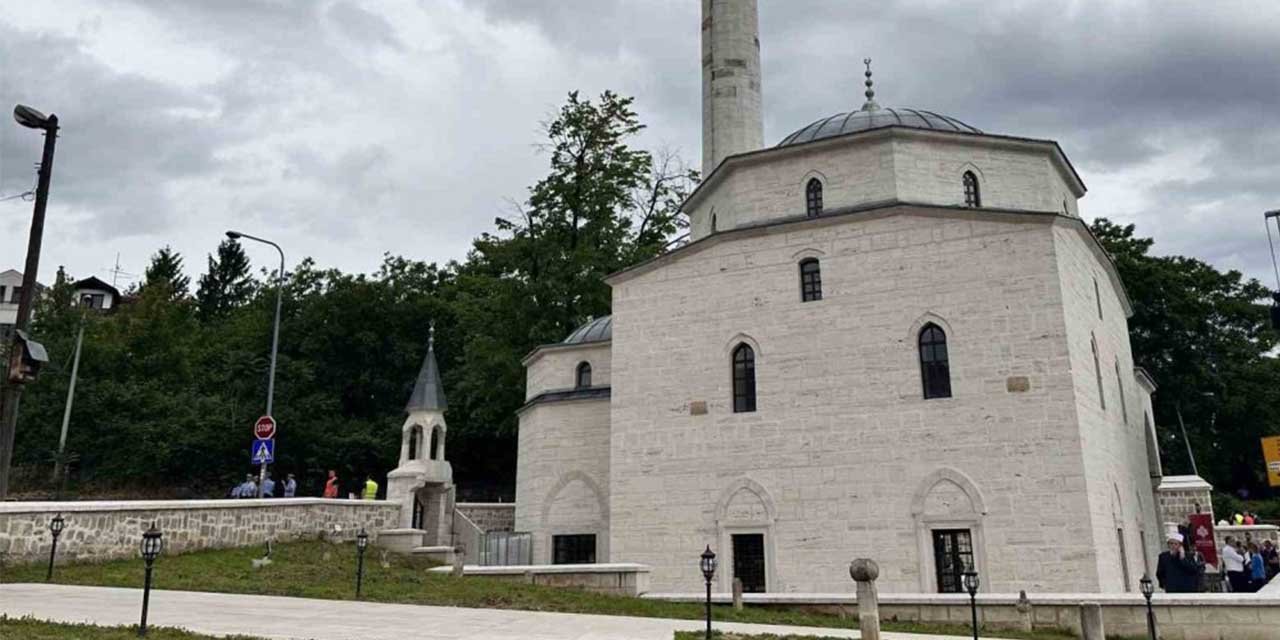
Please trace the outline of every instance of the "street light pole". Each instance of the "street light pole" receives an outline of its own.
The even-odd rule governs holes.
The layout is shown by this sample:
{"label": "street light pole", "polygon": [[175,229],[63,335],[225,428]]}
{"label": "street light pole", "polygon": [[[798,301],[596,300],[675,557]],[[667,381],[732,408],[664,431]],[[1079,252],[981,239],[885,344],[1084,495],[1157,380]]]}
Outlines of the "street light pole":
{"label": "street light pole", "polygon": [[[226,231],[226,237],[235,240],[245,238],[275,247],[280,256],[280,265],[277,278],[277,296],[271,350],[267,399],[266,406],[266,416],[273,417],[274,384],[276,367],[284,281],[285,263],[285,256],[281,247],[277,244],[269,240],[235,231]],[[267,465],[265,461],[261,466],[258,484],[258,498],[262,498],[264,494],[264,484],[266,476]]]}
{"label": "street light pole", "polygon": [[[46,209],[58,128],[58,117],[52,114],[48,116],[23,105],[17,105],[14,110],[14,119],[24,127],[45,130],[45,138],[39,172],[31,227],[13,341],[10,346],[10,356],[17,349],[21,349],[17,331],[26,331],[29,324],[36,286]],[[7,498],[9,487],[9,477],[16,430],[19,404],[22,391],[22,383],[7,380],[8,375],[0,376],[0,394],[0,500]]]}

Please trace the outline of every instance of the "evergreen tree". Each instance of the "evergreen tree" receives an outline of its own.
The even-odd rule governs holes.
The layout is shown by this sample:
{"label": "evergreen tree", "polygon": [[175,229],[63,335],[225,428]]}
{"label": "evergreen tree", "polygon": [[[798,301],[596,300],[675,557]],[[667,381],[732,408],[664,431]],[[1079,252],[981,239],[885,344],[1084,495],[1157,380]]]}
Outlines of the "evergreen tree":
{"label": "evergreen tree", "polygon": [[151,262],[145,270],[144,279],[142,289],[161,287],[168,291],[168,298],[172,300],[184,299],[189,296],[189,290],[190,278],[183,273],[183,259],[180,254],[167,245],[152,256]]}
{"label": "evergreen tree", "polygon": [[226,239],[218,245],[216,257],[209,254],[207,272],[200,277],[196,295],[199,317],[205,321],[225,317],[231,310],[247,304],[253,295],[255,287],[254,282],[250,276],[250,263],[241,245],[233,239]]}

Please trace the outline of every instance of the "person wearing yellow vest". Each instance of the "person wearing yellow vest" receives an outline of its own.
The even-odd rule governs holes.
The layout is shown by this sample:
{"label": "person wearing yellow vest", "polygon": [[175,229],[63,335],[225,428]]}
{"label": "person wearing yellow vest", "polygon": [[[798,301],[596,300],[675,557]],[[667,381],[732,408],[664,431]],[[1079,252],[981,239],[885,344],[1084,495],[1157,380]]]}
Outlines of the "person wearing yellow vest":
{"label": "person wearing yellow vest", "polygon": [[371,475],[366,477],[366,481],[364,486],[363,497],[364,500],[374,500],[376,499],[379,486],[374,480]]}

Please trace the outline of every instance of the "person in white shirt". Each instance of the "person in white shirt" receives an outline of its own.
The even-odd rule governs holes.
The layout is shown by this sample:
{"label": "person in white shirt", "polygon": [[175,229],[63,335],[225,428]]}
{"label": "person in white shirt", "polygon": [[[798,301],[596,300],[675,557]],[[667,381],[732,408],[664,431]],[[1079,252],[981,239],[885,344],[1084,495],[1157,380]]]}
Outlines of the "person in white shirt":
{"label": "person in white shirt", "polygon": [[1248,574],[1244,571],[1245,558],[1237,549],[1235,539],[1228,535],[1221,553],[1222,563],[1233,592],[1247,592],[1249,583]]}

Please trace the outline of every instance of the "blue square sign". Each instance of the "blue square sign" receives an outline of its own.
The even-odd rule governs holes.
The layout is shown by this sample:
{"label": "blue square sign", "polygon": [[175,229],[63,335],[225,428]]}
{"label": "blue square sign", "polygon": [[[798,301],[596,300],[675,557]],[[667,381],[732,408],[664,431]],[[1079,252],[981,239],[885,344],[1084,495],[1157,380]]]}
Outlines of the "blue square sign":
{"label": "blue square sign", "polygon": [[253,464],[270,464],[274,462],[274,439],[267,440],[255,440],[251,448],[251,460]]}

